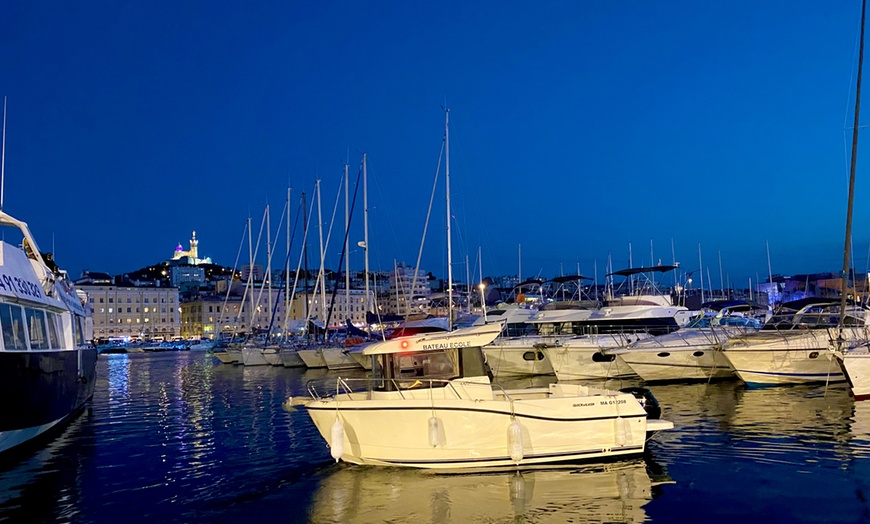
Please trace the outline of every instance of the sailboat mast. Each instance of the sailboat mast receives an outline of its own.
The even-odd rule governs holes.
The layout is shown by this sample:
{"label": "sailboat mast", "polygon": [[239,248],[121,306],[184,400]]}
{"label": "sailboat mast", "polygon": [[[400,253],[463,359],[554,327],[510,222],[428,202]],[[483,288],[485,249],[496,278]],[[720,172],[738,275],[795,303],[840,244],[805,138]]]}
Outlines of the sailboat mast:
{"label": "sailboat mast", "polygon": [[286,341],[287,337],[287,330],[289,326],[290,308],[290,298],[289,293],[290,287],[289,266],[289,262],[291,238],[290,222],[291,220],[291,189],[288,185],[287,194],[287,218],[286,241],[287,250],[286,255],[287,262],[285,263],[284,272],[285,276],[284,299],[284,329],[282,330]]}
{"label": "sailboat mast", "polygon": [[447,236],[447,255],[448,277],[448,327],[451,332],[453,328],[452,307],[453,301],[452,297],[453,289],[452,264],[451,227],[450,186],[449,140],[449,109],[445,109],[445,168],[446,190],[446,202],[447,226],[446,230]]}
{"label": "sailboat mast", "polygon": [[363,153],[362,161],[363,175],[363,198],[364,232],[364,245],[365,265],[364,269],[365,273],[365,306],[367,312],[371,310],[370,304],[369,273],[369,262],[368,215],[367,180],[367,173],[366,154]]}
{"label": "sailboat mast", "polygon": [[447,192],[447,325],[448,329],[453,330],[453,262],[452,257],[453,249],[450,242],[450,109],[444,109],[444,179],[446,180]]}
{"label": "sailboat mast", "polygon": [[847,299],[847,286],[851,255],[850,251],[851,245],[852,221],[855,179],[857,156],[859,116],[860,112],[860,102],[864,49],[865,16],[866,10],[866,0],[862,4],[860,31],[860,40],[856,89],[856,96],[854,116],[848,197],[844,249],[844,257],[842,275],[842,283],[839,325],[843,326],[845,319],[845,315]]}
{"label": "sailboat mast", "polygon": [[328,328],[325,324],[326,320],[326,313],[325,306],[326,302],[325,285],[325,249],[323,241],[323,225],[322,218],[321,195],[321,180],[316,180],[317,203],[318,225],[319,240],[320,262],[319,274],[321,299],[320,304],[321,317],[324,323],[324,329]]}
{"label": "sailboat mast", "polygon": [[[349,197],[348,164],[346,163],[344,167],[345,211],[345,253],[349,258],[349,236],[348,232],[350,227],[349,222]],[[346,319],[350,319],[350,295],[349,291],[350,287],[349,262],[345,265],[345,307]]]}

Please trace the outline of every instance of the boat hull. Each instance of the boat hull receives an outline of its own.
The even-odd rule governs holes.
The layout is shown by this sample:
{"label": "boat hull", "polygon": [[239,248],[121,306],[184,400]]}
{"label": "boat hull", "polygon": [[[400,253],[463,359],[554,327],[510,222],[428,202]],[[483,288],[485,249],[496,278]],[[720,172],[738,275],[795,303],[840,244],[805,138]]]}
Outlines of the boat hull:
{"label": "boat hull", "polygon": [[808,330],[794,333],[761,332],[745,337],[736,337],[728,341],[724,347],[724,354],[741,380],[749,385],[774,385],[841,382],[847,380],[830,350],[830,336],[827,330]]}
{"label": "boat hull", "polygon": [[361,367],[360,363],[350,355],[348,349],[338,348],[322,348],[322,355],[328,369],[335,370],[360,369]]}
{"label": "boat hull", "polygon": [[269,363],[264,356],[263,352],[263,348],[253,347],[245,347],[241,349],[242,363],[246,366],[262,366],[269,365]]}
{"label": "boat hull", "polygon": [[561,346],[541,349],[550,363],[558,380],[576,380],[622,378],[636,377],[635,372],[626,364],[614,355],[605,353],[608,350],[624,348],[639,337],[649,336],[644,334],[616,335],[589,335],[575,338]]}
{"label": "boat hull", "polygon": [[[334,399],[309,401],[306,406],[313,421],[329,445],[335,433],[333,427],[336,420],[341,422],[341,460],[355,464],[440,469],[525,466],[566,462],[595,462],[640,455],[644,452],[647,429],[647,413],[632,394],[597,390],[598,394],[582,394],[590,389],[579,385],[553,384],[546,388],[506,391],[509,399],[490,394],[490,398],[445,398],[453,391],[463,391],[462,387],[405,391],[402,397],[377,398],[376,393],[363,400],[359,393],[338,396]],[[515,421],[520,428],[511,427]]]}
{"label": "boat hull", "polygon": [[737,378],[729,362],[719,349],[712,348],[708,345],[695,346],[651,348],[630,348],[616,357],[627,365],[646,382],[704,381],[730,379]]}
{"label": "boat hull", "polygon": [[283,367],[289,368],[306,367],[304,362],[299,356],[295,349],[285,347],[280,350],[279,354],[280,354]]}
{"label": "boat hull", "polygon": [[97,352],[93,347],[77,350],[27,351],[16,352],[0,351],[0,391],[6,399],[14,399],[5,406],[3,415],[0,419],[0,453],[4,453],[41,435],[53,428],[61,426],[79,412],[94,394]]}
{"label": "boat hull", "polygon": [[541,349],[548,347],[555,347],[559,344],[554,340],[545,340],[541,337],[520,337],[507,339],[497,340],[493,343],[483,348],[487,361],[495,377],[512,376],[547,375],[554,375],[552,364]]}
{"label": "boat hull", "polygon": [[297,353],[307,368],[326,368],[327,364],[323,356],[323,351],[319,348],[315,349],[297,349]]}
{"label": "boat hull", "polygon": [[861,348],[847,351],[838,357],[842,369],[847,379],[853,395],[856,400],[866,400],[870,399],[870,353],[866,345]]}

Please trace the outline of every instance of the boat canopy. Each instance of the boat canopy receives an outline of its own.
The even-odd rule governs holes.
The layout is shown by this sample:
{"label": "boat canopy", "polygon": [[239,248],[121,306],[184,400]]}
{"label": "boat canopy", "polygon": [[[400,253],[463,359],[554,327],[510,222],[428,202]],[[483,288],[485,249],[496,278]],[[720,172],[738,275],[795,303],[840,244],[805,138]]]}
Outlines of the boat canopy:
{"label": "boat canopy", "polygon": [[666,265],[668,266],[659,265],[657,266],[624,269],[607,274],[606,276],[610,276],[614,275],[626,277],[632,276],[634,275],[652,272],[658,272],[663,273],[677,269],[680,266],[674,265]]}
{"label": "boat canopy", "polygon": [[491,324],[460,329],[450,332],[432,333],[424,334],[418,337],[408,337],[388,340],[367,346],[363,351],[363,355],[374,355],[426,351],[470,347],[481,347],[492,342],[501,332],[501,324]]}

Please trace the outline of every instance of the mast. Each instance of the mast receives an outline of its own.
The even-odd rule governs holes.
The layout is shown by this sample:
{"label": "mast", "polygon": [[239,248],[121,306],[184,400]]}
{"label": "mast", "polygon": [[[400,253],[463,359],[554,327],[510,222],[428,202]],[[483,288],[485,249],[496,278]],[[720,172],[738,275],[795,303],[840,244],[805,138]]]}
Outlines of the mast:
{"label": "mast", "polygon": [[[305,312],[306,324],[310,317],[310,310],[308,286],[308,250],[307,246],[308,238],[308,229],[310,222],[307,209],[306,196],[304,190],[301,194],[302,200],[302,209],[304,225],[304,231],[302,251],[302,258],[304,262],[304,266],[303,271],[304,279],[303,283]],[[307,340],[311,339],[309,326],[307,324],[305,328]]]}
{"label": "mast", "polygon": [[847,300],[847,286],[851,255],[850,251],[851,245],[852,222],[855,178],[857,157],[858,135],[862,74],[864,47],[866,0],[862,4],[860,31],[860,38],[858,66],[856,85],[856,94],[853,129],[849,184],[844,249],[844,257],[842,275],[842,285],[839,324],[840,328],[844,325]]}
{"label": "mast", "polygon": [[287,250],[286,255],[286,260],[284,270],[285,276],[284,299],[284,327],[282,330],[286,341],[287,339],[287,329],[289,328],[290,306],[290,299],[289,292],[290,288],[289,267],[289,262],[291,238],[290,224],[291,216],[291,189],[288,185],[287,192],[287,218],[286,241]]}
{"label": "mast", "polygon": [[273,311],[272,292],[271,268],[272,256],[271,233],[270,208],[268,203],[266,206],[266,222],[267,244],[267,266],[263,284],[265,288],[266,283],[266,279],[268,279],[267,297],[268,309],[269,312]]}
{"label": "mast", "polygon": [[[348,233],[350,225],[349,206],[349,198],[348,163],[346,162],[344,167],[345,211],[345,253],[349,258],[349,235]],[[350,319],[350,295],[349,291],[350,287],[349,266],[349,260],[345,268],[345,313],[346,319]]]}
{"label": "mast", "polygon": [[320,301],[321,317],[324,323],[324,330],[328,329],[324,322],[326,322],[326,315],[325,306],[326,302],[325,285],[325,249],[323,241],[323,231],[321,199],[321,180],[316,180],[317,203],[318,223],[320,262],[319,274],[321,299]]}
{"label": "mast", "polygon": [[449,151],[449,109],[445,109],[445,168],[446,190],[446,202],[447,226],[446,230],[447,236],[447,255],[448,277],[448,328],[451,332],[453,328],[452,305],[453,287],[452,266],[451,223],[450,190],[450,174]]}
{"label": "mast", "polygon": [[252,243],[251,218],[249,215],[248,220],[248,233],[249,255],[249,268],[248,287],[247,291],[250,295],[251,310],[250,311],[251,318],[250,319],[250,326],[253,330],[254,314],[254,295],[253,291],[254,275],[254,259]]}
{"label": "mast", "polygon": [[364,269],[365,273],[364,277],[365,283],[365,304],[366,312],[370,311],[370,306],[369,302],[370,298],[369,277],[368,224],[368,209],[367,186],[367,166],[366,153],[363,153],[362,161],[363,175],[363,194],[364,228],[364,239],[363,244],[365,259],[365,265]]}

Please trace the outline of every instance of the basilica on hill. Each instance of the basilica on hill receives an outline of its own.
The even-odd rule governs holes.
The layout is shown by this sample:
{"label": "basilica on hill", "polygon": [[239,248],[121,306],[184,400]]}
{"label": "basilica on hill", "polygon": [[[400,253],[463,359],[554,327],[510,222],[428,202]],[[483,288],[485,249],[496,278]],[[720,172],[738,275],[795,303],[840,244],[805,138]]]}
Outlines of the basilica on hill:
{"label": "basilica on hill", "polygon": [[198,241],[196,238],[196,232],[192,230],[192,236],[189,243],[189,250],[185,251],[180,242],[176,247],[170,263],[173,264],[185,264],[189,265],[212,264],[211,258],[207,257],[203,259],[198,258]]}

